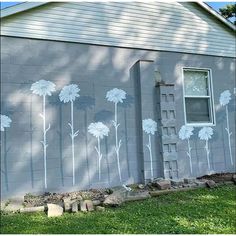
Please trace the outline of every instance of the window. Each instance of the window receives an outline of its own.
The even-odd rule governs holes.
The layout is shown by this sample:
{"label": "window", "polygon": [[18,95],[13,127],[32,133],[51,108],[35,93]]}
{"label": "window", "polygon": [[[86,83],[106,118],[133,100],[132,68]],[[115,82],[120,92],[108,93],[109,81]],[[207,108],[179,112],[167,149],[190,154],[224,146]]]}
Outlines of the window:
{"label": "window", "polygon": [[191,125],[195,126],[210,125],[214,125],[215,122],[214,115],[213,99],[211,79],[210,74],[210,70],[206,69],[196,69],[184,68],[183,72],[184,78],[184,96],[185,118],[185,123]]}

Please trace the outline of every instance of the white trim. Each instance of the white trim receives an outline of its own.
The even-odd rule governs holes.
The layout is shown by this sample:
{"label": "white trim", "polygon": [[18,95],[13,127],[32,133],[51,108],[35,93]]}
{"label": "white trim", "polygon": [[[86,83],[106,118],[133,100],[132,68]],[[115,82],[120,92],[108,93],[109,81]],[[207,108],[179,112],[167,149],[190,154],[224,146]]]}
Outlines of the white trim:
{"label": "white trim", "polygon": [[[213,83],[212,76],[212,72],[211,68],[207,68],[191,67],[182,67],[182,80],[183,98],[184,117],[184,119],[185,125],[190,126],[196,127],[211,126],[216,126],[215,111],[214,102]],[[186,111],[185,97],[190,98],[209,98],[210,100],[210,114],[212,122],[200,123],[189,123],[187,122]],[[184,71],[203,71],[208,73],[208,88],[210,95],[208,96],[185,96],[184,77]]]}

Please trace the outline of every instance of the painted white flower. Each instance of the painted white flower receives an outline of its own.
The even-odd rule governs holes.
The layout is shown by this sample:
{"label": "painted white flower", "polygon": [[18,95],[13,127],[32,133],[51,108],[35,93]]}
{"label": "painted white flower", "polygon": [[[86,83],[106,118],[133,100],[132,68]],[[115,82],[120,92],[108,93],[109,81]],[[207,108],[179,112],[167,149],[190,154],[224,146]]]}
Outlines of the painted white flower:
{"label": "painted white flower", "polygon": [[1,115],[1,131],[4,131],[4,128],[10,127],[10,124],[12,121],[9,117],[5,115]]}
{"label": "painted white flower", "polygon": [[211,139],[211,137],[213,134],[213,129],[210,127],[204,127],[200,130],[198,135],[201,140],[207,140]]}
{"label": "painted white flower", "polygon": [[189,126],[183,125],[180,130],[179,133],[179,138],[182,140],[189,139],[193,133],[194,128],[191,126]]}
{"label": "painted white flower", "polygon": [[119,102],[123,103],[123,100],[126,99],[126,92],[123,90],[116,88],[113,89],[108,91],[106,95],[107,100],[111,102],[117,103]]}
{"label": "painted white flower", "polygon": [[34,94],[36,94],[40,96],[44,96],[49,95],[49,96],[53,95],[51,93],[55,91],[55,86],[57,86],[53,83],[49,81],[44,80],[40,80],[32,84],[31,89],[32,90]]}
{"label": "painted white flower", "polygon": [[71,84],[66,86],[64,86],[59,95],[60,101],[63,101],[65,103],[75,101],[76,98],[80,96],[79,93],[80,89],[79,88],[76,84]]}
{"label": "painted white flower", "polygon": [[143,130],[148,134],[150,134],[154,135],[154,134],[157,130],[157,124],[154,120],[150,119],[144,119],[142,123],[143,127]]}
{"label": "painted white flower", "polygon": [[104,136],[108,136],[109,130],[109,128],[101,122],[97,122],[95,123],[91,123],[88,128],[88,132],[90,133],[97,138],[103,139]]}
{"label": "painted white flower", "polygon": [[219,101],[221,106],[225,106],[226,105],[230,102],[231,98],[231,94],[229,90],[226,90],[220,94],[220,98]]}

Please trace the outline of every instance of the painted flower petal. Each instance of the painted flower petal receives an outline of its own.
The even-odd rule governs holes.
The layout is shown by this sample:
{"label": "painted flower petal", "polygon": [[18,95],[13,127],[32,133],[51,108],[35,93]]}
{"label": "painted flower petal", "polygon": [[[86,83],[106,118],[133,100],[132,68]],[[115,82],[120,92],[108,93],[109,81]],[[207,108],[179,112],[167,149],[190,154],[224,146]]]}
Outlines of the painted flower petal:
{"label": "painted flower petal", "polygon": [[53,83],[49,81],[44,80],[40,80],[32,84],[31,89],[31,91],[35,94],[39,95],[40,96],[46,96],[46,95],[50,96],[53,94],[51,93],[55,91],[55,89],[56,85]]}
{"label": "painted flower petal", "polygon": [[113,89],[107,92],[106,97],[108,101],[115,103],[123,103],[123,100],[126,99],[126,92],[123,90],[116,88]]}
{"label": "painted flower petal", "polygon": [[157,130],[157,124],[154,120],[150,119],[144,119],[142,123],[144,132],[148,133],[146,134],[150,134],[154,135],[154,134]]}
{"label": "painted flower petal", "polygon": [[108,136],[109,130],[109,128],[101,122],[97,122],[95,123],[91,123],[88,128],[88,132],[90,133],[97,138],[103,139],[105,137],[103,136]]}
{"label": "painted flower petal", "polygon": [[75,101],[76,98],[80,96],[79,93],[80,90],[78,86],[79,85],[73,84],[69,85],[68,85],[64,87],[63,88],[60,93],[59,96],[60,101],[63,101],[65,103]]}

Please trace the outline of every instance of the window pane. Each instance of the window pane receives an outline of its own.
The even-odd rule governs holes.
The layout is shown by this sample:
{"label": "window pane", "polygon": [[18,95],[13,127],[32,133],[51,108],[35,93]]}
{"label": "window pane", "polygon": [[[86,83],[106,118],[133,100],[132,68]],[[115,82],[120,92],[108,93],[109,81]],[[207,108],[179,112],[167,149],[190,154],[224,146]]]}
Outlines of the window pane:
{"label": "window pane", "polygon": [[206,71],[184,71],[184,81],[185,95],[188,96],[207,96],[208,94],[208,82],[207,84],[208,76],[208,72]]}
{"label": "window pane", "polygon": [[209,99],[207,98],[185,98],[186,108],[186,114],[187,122],[190,123],[209,122],[211,122],[210,112]]}

